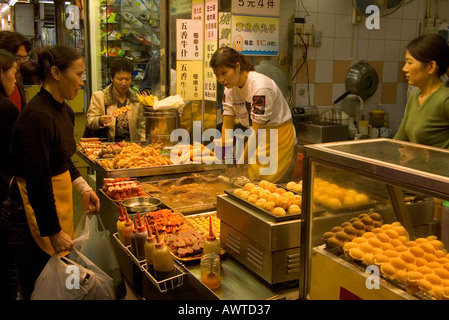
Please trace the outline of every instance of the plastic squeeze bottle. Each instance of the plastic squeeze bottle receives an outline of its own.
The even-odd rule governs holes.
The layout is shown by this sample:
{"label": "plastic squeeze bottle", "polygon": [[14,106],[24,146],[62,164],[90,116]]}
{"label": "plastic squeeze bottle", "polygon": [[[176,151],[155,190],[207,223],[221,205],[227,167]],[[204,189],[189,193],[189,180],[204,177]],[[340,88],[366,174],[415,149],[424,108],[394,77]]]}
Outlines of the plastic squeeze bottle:
{"label": "plastic squeeze bottle", "polygon": [[219,256],[220,256],[221,251],[220,242],[216,237],[213,232],[212,221],[212,216],[209,216],[209,235],[203,245],[203,254],[206,254],[214,252]]}
{"label": "plastic squeeze bottle", "polygon": [[136,241],[137,225],[136,216],[134,216],[133,221],[133,231],[130,235],[131,249],[132,254],[136,255]]}
{"label": "plastic squeeze bottle", "polygon": [[152,274],[154,274],[153,257],[153,251],[155,247],[156,239],[151,230],[147,219],[145,219],[146,226],[147,230],[147,240],[144,246],[145,256],[146,261],[147,265],[147,270]]}
{"label": "plastic squeeze bottle", "polygon": [[147,241],[147,231],[146,226],[142,223],[141,218],[139,213],[137,211],[137,221],[138,225],[137,227],[137,231],[135,235],[136,251],[136,257],[138,261],[145,260],[145,251],[144,247]]}
{"label": "plastic squeeze bottle", "polygon": [[124,226],[126,221],[126,217],[123,212],[123,208],[121,203],[119,204],[120,208],[120,216],[117,222],[116,227],[117,225],[117,230],[118,238],[122,244],[124,242],[123,238],[123,234],[122,230]]}
{"label": "plastic squeeze bottle", "polygon": [[132,233],[134,228],[134,224],[133,223],[129,218],[126,208],[125,208],[124,212],[125,212],[126,221],[122,229],[123,239],[123,244],[124,246],[128,246],[131,245],[131,241],[130,237]]}
{"label": "plastic squeeze bottle", "polygon": [[155,224],[156,242],[155,247],[153,251],[153,260],[155,279],[159,281],[172,277],[176,275],[176,271],[169,247],[164,244],[163,239],[160,238],[157,230],[157,226]]}

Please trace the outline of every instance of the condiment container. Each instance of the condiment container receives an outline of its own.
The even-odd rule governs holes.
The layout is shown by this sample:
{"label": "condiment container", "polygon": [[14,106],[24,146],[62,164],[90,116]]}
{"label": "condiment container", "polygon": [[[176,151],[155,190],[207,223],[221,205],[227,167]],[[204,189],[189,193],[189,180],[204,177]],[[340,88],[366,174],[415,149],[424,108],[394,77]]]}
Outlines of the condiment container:
{"label": "condiment container", "polygon": [[130,220],[127,212],[125,208],[124,213],[125,211],[126,221],[122,229],[123,238],[123,242],[122,242],[124,246],[128,246],[131,245],[131,234],[132,234],[134,229],[134,225],[132,221]]}
{"label": "condiment container", "polygon": [[156,238],[155,237],[152,233],[147,219],[145,219],[146,226],[147,230],[147,238],[146,242],[144,246],[145,256],[147,266],[147,270],[152,274],[154,274],[153,257],[153,251],[155,247],[156,242]]}
{"label": "condiment container", "polygon": [[213,232],[212,220],[212,216],[209,216],[209,235],[206,239],[203,244],[203,254],[208,254],[214,252],[216,253],[216,255],[220,256],[221,251],[220,242],[216,237]]}
{"label": "condiment container", "polygon": [[201,272],[201,282],[205,285],[210,289],[215,289],[221,286],[221,275],[220,256],[212,252],[213,253],[204,254],[202,255],[200,264]]}
{"label": "condiment container", "polygon": [[126,217],[123,212],[123,208],[121,204],[120,205],[120,216],[118,220],[116,225],[117,227],[117,232],[119,241],[122,243],[124,242],[123,238],[123,234],[122,230],[124,226],[126,221]]}
{"label": "condiment container", "polygon": [[155,279],[158,281],[162,281],[163,280],[171,277],[176,276],[176,269],[174,265],[173,258],[172,259],[170,248],[164,244],[163,239],[160,238],[157,230],[157,226],[155,224],[156,242],[155,247],[153,251],[153,262]]}
{"label": "condiment container", "polygon": [[137,260],[140,261],[145,259],[145,251],[144,247],[147,241],[147,238],[148,234],[146,228],[146,226],[142,223],[141,218],[139,212],[137,212],[137,221],[138,225],[137,228],[137,232],[135,235],[135,245],[136,247],[135,252]]}

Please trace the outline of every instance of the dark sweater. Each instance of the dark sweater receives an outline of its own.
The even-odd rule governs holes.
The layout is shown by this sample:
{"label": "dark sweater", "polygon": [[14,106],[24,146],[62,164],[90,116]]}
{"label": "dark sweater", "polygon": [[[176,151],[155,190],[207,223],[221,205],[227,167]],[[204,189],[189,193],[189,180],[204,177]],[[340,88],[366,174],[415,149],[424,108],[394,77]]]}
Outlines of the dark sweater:
{"label": "dark sweater", "polygon": [[19,110],[10,100],[5,97],[0,95],[0,136],[2,141],[0,144],[0,209],[4,200],[5,201],[8,195],[9,186],[10,180],[12,176],[12,166],[9,155],[9,149],[11,138],[12,131],[14,124],[16,120],[19,115]]}
{"label": "dark sweater", "polygon": [[70,170],[72,181],[81,175],[74,165],[71,159],[76,150],[76,144],[74,140],[74,112],[66,103],[59,103],[42,87],[40,92],[32,98],[20,114],[13,131],[11,153],[14,165],[14,173],[17,177],[26,179],[28,197],[35,214],[41,236],[48,236],[58,233],[61,229],[57,215],[52,185],[51,178],[64,172]]}

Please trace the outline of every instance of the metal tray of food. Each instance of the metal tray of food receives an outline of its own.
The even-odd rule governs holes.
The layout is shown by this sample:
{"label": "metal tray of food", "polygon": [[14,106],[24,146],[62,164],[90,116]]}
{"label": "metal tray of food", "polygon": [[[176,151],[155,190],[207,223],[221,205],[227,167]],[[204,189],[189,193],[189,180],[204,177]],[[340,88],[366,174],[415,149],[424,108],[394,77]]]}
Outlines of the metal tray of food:
{"label": "metal tray of food", "polygon": [[255,212],[271,219],[276,222],[286,221],[291,220],[299,219],[301,218],[301,214],[287,214],[283,216],[279,216],[275,215],[270,212],[259,207],[235,195],[234,194],[234,189],[229,189],[231,190],[225,190],[225,193],[231,198],[241,203],[250,208]]}
{"label": "metal tray of food", "polygon": [[216,210],[216,198],[218,194],[224,194],[225,189],[232,187],[232,184],[227,181],[224,176],[214,173],[200,174],[202,173],[192,173],[191,175],[187,175],[174,179],[167,179],[156,181],[143,181],[139,183],[143,190],[153,196],[158,198],[165,203],[176,212],[188,215],[196,213],[208,212]]}

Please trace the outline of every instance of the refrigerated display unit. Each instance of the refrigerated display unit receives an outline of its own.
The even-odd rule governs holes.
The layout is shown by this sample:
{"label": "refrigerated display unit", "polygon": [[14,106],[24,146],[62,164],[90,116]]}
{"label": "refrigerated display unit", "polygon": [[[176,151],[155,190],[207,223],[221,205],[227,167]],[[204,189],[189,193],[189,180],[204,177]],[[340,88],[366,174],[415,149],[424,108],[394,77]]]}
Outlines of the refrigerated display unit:
{"label": "refrigerated display unit", "polygon": [[388,139],[371,139],[329,143],[304,146],[303,217],[301,235],[300,291],[302,299],[327,299],[331,300],[346,299],[449,299],[449,257],[447,253],[448,244],[441,241],[449,231],[441,226],[441,201],[449,199],[449,154],[448,150]]}

